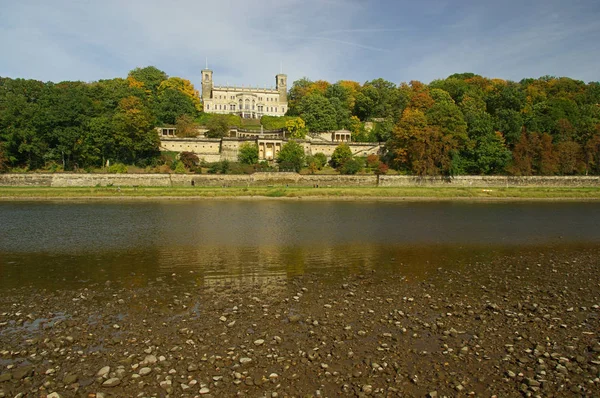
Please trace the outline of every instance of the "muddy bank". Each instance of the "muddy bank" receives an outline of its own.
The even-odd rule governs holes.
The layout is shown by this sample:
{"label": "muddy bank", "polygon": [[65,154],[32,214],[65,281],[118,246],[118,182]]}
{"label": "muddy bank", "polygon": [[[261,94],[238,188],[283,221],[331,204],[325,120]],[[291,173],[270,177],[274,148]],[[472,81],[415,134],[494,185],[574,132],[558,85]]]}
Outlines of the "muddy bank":
{"label": "muddy bank", "polygon": [[375,272],[359,273],[346,276],[313,274],[242,285],[234,280],[197,280],[194,273],[172,275],[123,287],[117,279],[70,290],[51,291],[25,287],[4,290],[0,302],[0,397],[29,396],[71,397],[174,396],[252,397],[415,396],[594,396],[600,392],[600,248],[591,248],[578,253],[555,251],[522,255],[502,255],[456,267],[440,266],[420,280]]}

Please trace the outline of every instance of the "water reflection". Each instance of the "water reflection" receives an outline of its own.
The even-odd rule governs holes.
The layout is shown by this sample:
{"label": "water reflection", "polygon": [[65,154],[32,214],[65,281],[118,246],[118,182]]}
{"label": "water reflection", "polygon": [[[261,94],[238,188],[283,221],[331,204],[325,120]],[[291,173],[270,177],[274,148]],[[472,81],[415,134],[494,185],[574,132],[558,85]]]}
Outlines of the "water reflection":
{"label": "water reflection", "polygon": [[402,203],[201,201],[197,202],[104,203],[0,203],[0,288],[23,286],[58,288],[111,281],[129,286],[141,286],[160,277],[168,278],[175,273],[174,283],[205,285],[224,282],[262,284],[313,272],[334,280],[345,274],[371,271],[398,274],[410,280],[421,280],[438,267],[467,267],[477,261],[488,261],[496,256],[520,251],[581,250],[600,247],[600,203]]}

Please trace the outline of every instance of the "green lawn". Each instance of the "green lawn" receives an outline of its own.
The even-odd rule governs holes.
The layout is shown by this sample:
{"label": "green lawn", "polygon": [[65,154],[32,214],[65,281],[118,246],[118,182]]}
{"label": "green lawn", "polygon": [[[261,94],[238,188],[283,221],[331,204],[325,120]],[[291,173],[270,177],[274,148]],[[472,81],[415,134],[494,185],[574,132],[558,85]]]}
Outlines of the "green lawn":
{"label": "green lawn", "polygon": [[347,198],[420,199],[466,199],[600,199],[600,188],[553,188],[527,187],[509,188],[411,187],[394,188],[382,187],[339,187],[323,188],[301,187],[231,187],[227,188],[215,187],[75,187],[62,188],[42,187],[0,187],[0,199],[8,200],[13,199],[94,198],[158,198],[163,197],[198,198],[237,197],[326,198]]}

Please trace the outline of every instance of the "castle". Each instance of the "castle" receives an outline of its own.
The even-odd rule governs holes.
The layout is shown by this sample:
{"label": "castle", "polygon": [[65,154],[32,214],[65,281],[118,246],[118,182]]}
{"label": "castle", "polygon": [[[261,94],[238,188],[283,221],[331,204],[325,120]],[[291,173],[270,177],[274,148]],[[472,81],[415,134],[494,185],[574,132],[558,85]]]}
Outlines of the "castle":
{"label": "castle", "polygon": [[275,89],[228,86],[215,86],[213,80],[213,71],[207,68],[202,70],[202,99],[204,112],[210,113],[227,114],[237,114],[244,118],[251,118],[260,119],[263,115],[274,116],[284,116],[287,110],[287,75],[281,73],[276,75],[276,84]]}
{"label": "castle", "polygon": [[[228,135],[223,138],[209,138],[205,136],[207,129],[203,127],[199,128],[197,137],[177,137],[176,127],[158,127],[157,132],[160,138],[160,149],[164,151],[183,152],[193,152],[206,162],[216,162],[224,160],[237,161],[239,150],[243,143],[255,143],[259,150],[259,161],[275,161],[279,152],[288,140],[287,132],[283,130],[267,131],[261,130],[247,130],[243,128],[231,128]],[[215,86],[213,82],[213,71],[207,68],[202,70],[202,98],[204,113],[235,114],[247,119],[259,119],[263,116],[284,116],[287,110],[287,76],[281,73],[276,75],[276,89],[224,86]],[[383,146],[379,143],[361,143],[351,142],[351,132],[346,130],[323,132],[311,132],[303,140],[298,140],[307,155],[322,153],[329,158],[340,143],[348,143],[354,155],[363,156],[379,153]]]}

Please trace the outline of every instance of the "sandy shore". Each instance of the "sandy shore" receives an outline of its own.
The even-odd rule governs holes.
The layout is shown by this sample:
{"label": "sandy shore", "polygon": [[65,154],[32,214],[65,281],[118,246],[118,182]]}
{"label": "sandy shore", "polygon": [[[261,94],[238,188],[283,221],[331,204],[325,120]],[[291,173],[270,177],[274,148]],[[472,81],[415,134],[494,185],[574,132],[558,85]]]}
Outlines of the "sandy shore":
{"label": "sandy shore", "polygon": [[196,279],[196,274],[172,274],[143,284],[122,286],[118,279],[67,290],[53,291],[25,286],[5,290],[0,298],[0,397],[13,397],[20,393],[32,396],[69,397],[177,396],[248,397],[419,396],[596,396],[600,390],[600,248],[586,248],[575,255],[558,250],[524,255],[499,255],[492,259],[473,259],[472,263],[449,267],[441,264],[419,280],[369,271],[343,277],[333,274],[313,274],[246,285],[236,281]]}

